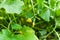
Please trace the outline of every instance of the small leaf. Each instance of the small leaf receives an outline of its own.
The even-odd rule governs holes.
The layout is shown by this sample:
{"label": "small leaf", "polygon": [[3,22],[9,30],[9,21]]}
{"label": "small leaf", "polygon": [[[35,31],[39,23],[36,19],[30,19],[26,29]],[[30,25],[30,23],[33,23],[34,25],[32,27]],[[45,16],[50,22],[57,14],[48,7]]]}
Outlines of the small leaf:
{"label": "small leaf", "polygon": [[56,11],[55,9],[56,16],[60,16],[60,2],[57,2]]}
{"label": "small leaf", "polygon": [[60,17],[56,18],[56,24],[57,28],[60,28]]}
{"label": "small leaf", "polygon": [[[54,8],[57,0],[50,0],[50,7],[53,8]],[[53,5],[53,3],[54,3],[54,4]]]}
{"label": "small leaf", "polygon": [[21,25],[17,24],[12,24],[11,26],[13,30],[19,30],[23,27]]}
{"label": "small leaf", "polygon": [[38,32],[42,35],[40,36],[43,36],[48,32],[45,30],[43,30],[41,31]]}
{"label": "small leaf", "polygon": [[25,15],[26,18],[30,18],[34,16],[33,15],[31,12],[26,12]]}
{"label": "small leaf", "polygon": [[60,16],[60,9],[56,9],[55,12],[56,12],[56,16]]}
{"label": "small leaf", "polygon": [[42,5],[44,0],[37,0],[38,7],[38,11],[39,9],[41,12],[42,8]]}

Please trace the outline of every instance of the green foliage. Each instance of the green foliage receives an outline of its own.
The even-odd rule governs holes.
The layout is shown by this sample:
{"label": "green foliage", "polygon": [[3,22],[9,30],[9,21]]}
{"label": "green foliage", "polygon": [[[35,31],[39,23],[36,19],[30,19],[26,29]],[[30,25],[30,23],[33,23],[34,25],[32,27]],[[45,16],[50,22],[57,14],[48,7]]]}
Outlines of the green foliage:
{"label": "green foliage", "polygon": [[0,0],[0,40],[60,40],[60,0]]}
{"label": "green foliage", "polygon": [[0,4],[0,8],[2,8],[6,9],[6,12],[9,13],[17,13],[17,14],[21,13],[22,10],[21,10],[24,3],[22,1],[18,0],[3,0]]}
{"label": "green foliage", "polygon": [[50,10],[48,9],[46,9],[46,12],[44,9],[40,15],[40,17],[44,19],[45,21],[49,21],[50,19]]}
{"label": "green foliage", "polygon": [[[21,32],[19,34],[16,35],[13,33],[9,31],[7,29],[2,29],[2,32],[0,33],[0,38],[1,40],[35,40],[35,39],[38,40],[37,37],[35,36],[35,34],[34,34],[34,30],[32,30],[30,27],[26,27],[25,25],[23,28],[20,29],[19,31]],[[21,26],[19,26],[18,24],[17,25],[15,24],[14,25],[16,25],[16,27],[21,27]],[[14,27],[15,27],[15,26]]]}
{"label": "green foliage", "polygon": [[21,25],[16,24],[12,24],[11,26],[13,30],[20,30],[22,28]]}
{"label": "green foliage", "polygon": [[37,0],[38,7],[39,8],[37,9],[41,11],[43,6],[42,5],[44,0]]}

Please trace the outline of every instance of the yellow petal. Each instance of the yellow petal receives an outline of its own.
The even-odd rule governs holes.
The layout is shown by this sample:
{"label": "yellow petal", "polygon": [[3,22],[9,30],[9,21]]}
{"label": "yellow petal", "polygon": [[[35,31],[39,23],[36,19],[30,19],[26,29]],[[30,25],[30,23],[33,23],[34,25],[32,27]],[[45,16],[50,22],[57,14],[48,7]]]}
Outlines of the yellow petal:
{"label": "yellow petal", "polygon": [[32,22],[31,18],[28,18],[26,21],[26,22],[31,23]]}

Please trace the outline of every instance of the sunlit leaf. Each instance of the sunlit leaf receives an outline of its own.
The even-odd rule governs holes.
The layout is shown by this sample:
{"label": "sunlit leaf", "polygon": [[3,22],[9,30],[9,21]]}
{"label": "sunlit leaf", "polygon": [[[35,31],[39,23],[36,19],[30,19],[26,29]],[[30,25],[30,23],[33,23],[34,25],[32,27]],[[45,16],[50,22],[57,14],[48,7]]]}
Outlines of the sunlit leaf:
{"label": "sunlit leaf", "polygon": [[13,30],[19,30],[23,27],[21,25],[13,23],[11,26]]}
{"label": "sunlit leaf", "polygon": [[40,17],[46,21],[49,21],[50,19],[50,10],[48,9],[44,11],[42,11],[42,14],[41,12]]}
{"label": "sunlit leaf", "polygon": [[24,4],[23,1],[19,0],[3,0],[1,4],[0,2],[0,8],[4,8],[5,9],[7,13],[17,13],[17,14],[21,13],[23,4]]}

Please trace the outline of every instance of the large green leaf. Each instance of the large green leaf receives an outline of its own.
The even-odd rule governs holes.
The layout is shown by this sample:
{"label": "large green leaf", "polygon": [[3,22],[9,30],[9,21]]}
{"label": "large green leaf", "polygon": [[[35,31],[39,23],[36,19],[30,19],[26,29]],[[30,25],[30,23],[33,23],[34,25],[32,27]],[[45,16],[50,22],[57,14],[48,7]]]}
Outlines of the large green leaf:
{"label": "large green leaf", "polygon": [[27,26],[24,26],[21,30],[23,34],[24,35],[23,40],[38,40],[38,39],[35,34],[34,30]]}
{"label": "large green leaf", "polygon": [[24,34],[28,33],[29,34],[34,34],[34,30],[27,26],[25,26],[21,29]]}
{"label": "large green leaf", "polygon": [[[22,27],[20,31],[23,33],[17,34],[13,34],[12,32],[10,33],[11,32],[6,29],[2,29],[2,32],[0,34],[0,39],[3,40],[38,40],[38,39],[35,34],[34,31],[34,30],[27,26],[23,26],[23,29]],[[16,25],[15,23],[16,28],[18,25],[16,27]]]}
{"label": "large green leaf", "polygon": [[34,30],[27,26],[24,26],[21,31],[22,31],[22,32],[24,35],[23,40],[38,40],[38,39],[35,34]]}
{"label": "large green leaf", "polygon": [[17,14],[21,13],[23,4],[24,4],[23,1],[19,0],[3,0],[0,4],[0,8],[4,8],[5,9],[7,13],[19,13]]}
{"label": "large green leaf", "polygon": [[40,17],[46,21],[49,21],[50,19],[50,10],[48,8],[47,10],[43,10],[41,14],[40,13]]}

